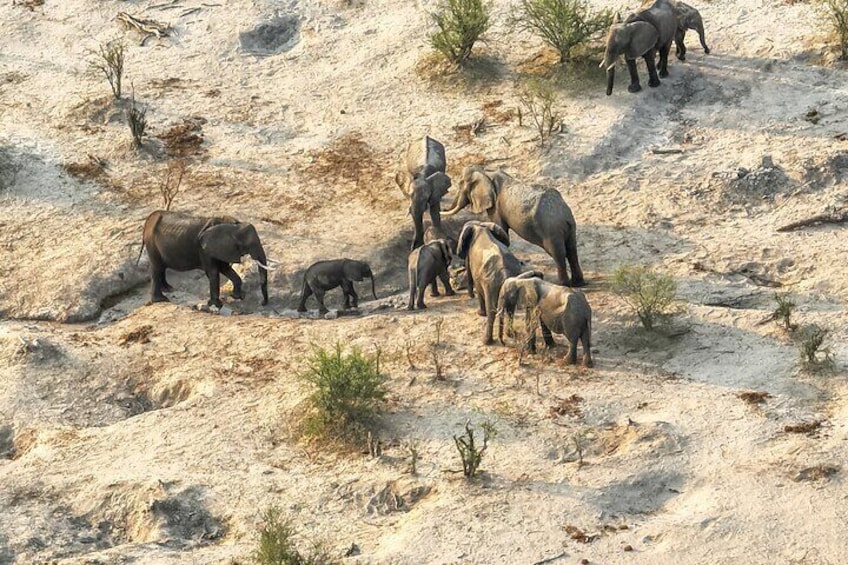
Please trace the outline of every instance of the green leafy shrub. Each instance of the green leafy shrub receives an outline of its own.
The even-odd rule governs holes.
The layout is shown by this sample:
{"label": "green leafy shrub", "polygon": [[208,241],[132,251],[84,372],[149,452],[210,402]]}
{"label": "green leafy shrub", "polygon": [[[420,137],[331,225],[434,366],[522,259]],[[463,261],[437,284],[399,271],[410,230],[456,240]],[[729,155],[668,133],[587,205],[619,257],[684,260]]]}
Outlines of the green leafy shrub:
{"label": "green leafy shrub", "polygon": [[623,266],[614,271],[612,282],[612,288],[614,292],[622,297],[634,311],[645,329],[652,330],[659,321],[670,316],[673,312],[672,307],[676,297],[676,283],[671,276],[656,273],[645,267]]}
{"label": "green leafy shrub", "polygon": [[841,51],[840,59],[844,60],[848,59],[848,0],[823,0],[821,7],[821,13],[828,23],[829,26],[838,39]]}
{"label": "green leafy shrub", "polygon": [[834,367],[834,360],[829,347],[823,344],[830,331],[815,325],[810,325],[802,328],[799,333],[799,349],[801,365],[804,369],[811,370],[815,370],[828,369]]}
{"label": "green leafy shrub", "polygon": [[611,10],[591,11],[587,0],[520,0],[512,19],[516,27],[539,36],[559,53],[561,64],[569,59],[574,48],[587,42],[594,36],[609,28],[612,22]]}
{"label": "green leafy shrub", "polygon": [[307,435],[320,437],[337,436],[343,439],[361,439],[379,415],[386,393],[384,378],[380,373],[379,352],[373,356],[364,355],[359,349],[353,347],[347,355],[338,343],[332,351],[316,348],[308,364],[308,369],[300,376],[315,388],[309,399],[311,414],[307,417],[305,431]]}
{"label": "green leafy shrub", "polygon": [[483,0],[441,0],[431,17],[439,29],[428,38],[433,48],[451,62],[455,64],[462,64],[470,57],[473,46],[488,29],[490,25],[490,5]]}
{"label": "green leafy shrub", "polygon": [[487,421],[480,425],[483,432],[483,441],[482,446],[478,446],[475,441],[474,431],[469,420],[465,426],[465,436],[453,436],[454,441],[461,458],[464,476],[470,479],[476,476],[484,454],[487,449],[489,440],[494,439],[497,435],[497,431],[492,423]]}
{"label": "green leafy shrub", "polygon": [[336,562],[319,547],[314,547],[310,553],[304,555],[297,548],[293,540],[295,532],[290,522],[284,518],[279,508],[271,505],[263,515],[263,526],[261,530],[257,549],[254,555],[255,561],[261,565],[330,565]]}
{"label": "green leafy shrub", "polygon": [[795,306],[794,302],[791,301],[788,294],[775,294],[775,299],[777,306],[773,314],[775,320],[782,322],[783,325],[786,330],[792,330],[794,326],[791,322],[791,316]]}

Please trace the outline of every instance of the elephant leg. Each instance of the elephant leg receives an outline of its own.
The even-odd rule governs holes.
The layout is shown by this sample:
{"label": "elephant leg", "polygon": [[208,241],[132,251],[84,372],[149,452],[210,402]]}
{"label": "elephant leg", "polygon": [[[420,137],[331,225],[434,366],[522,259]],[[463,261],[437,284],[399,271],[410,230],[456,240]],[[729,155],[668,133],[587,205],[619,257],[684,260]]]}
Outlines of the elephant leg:
{"label": "elephant leg", "polygon": [[167,302],[168,298],[163,293],[163,283],[165,280],[165,272],[166,268],[158,254],[149,254],[149,258],[151,278],[151,302]]}
{"label": "elephant leg", "polygon": [[439,292],[437,283],[437,279],[434,277],[430,285],[431,293],[430,291],[430,296],[432,297],[436,297],[440,296],[440,292]]}
{"label": "elephant leg", "polygon": [[568,342],[569,346],[568,351],[566,355],[566,363],[570,365],[575,365],[577,362],[577,341],[571,341],[570,338]]}
{"label": "elephant leg", "polygon": [[352,299],[352,305],[354,309],[358,308],[358,301],[359,297],[355,289],[355,288],[351,283],[350,295]]}
{"label": "elephant leg", "polygon": [[668,70],[668,58],[670,51],[671,47],[671,43],[668,43],[660,48],[659,53],[659,76],[663,78],[667,77],[669,75]]}
{"label": "elephant leg", "polygon": [[[457,293],[453,289],[450,282],[450,277],[447,270],[443,270],[443,271],[439,273],[439,278],[442,282],[445,289],[445,296],[453,296]],[[434,281],[434,286],[437,283]]]}
{"label": "elephant leg", "polygon": [[547,348],[552,348],[555,346],[555,342],[552,336],[551,330],[540,320],[539,324],[540,323],[543,339]]}
{"label": "elephant leg", "polygon": [[171,292],[175,289],[166,281],[166,269],[162,269],[161,276],[161,290],[164,292]]}
{"label": "elephant leg", "polygon": [[686,48],[684,42],[686,30],[678,29],[675,35],[675,39],[674,39],[676,50],[676,56],[678,60],[685,61]]}
{"label": "elephant leg", "polygon": [[479,305],[478,315],[482,316],[487,316],[486,306],[486,302],[482,292],[478,290],[477,294]]}
{"label": "elephant leg", "polygon": [[341,284],[341,288],[343,293],[343,309],[346,310],[351,308],[351,298],[353,290],[353,285],[351,281],[343,280]]}
{"label": "elephant leg", "polygon": [[649,77],[649,87],[657,87],[661,84],[657,73],[656,62],[656,56],[657,52],[656,49],[651,49],[643,56],[648,69]]}
{"label": "elephant leg", "polygon": [[590,339],[588,335],[588,330],[584,330],[584,333],[580,337],[580,342],[583,350],[583,354],[582,361],[583,366],[591,368],[595,365],[591,356],[591,348]]}
{"label": "elephant leg", "polygon": [[430,201],[429,210],[432,225],[437,228],[441,226],[440,209],[440,204],[439,200]]}
{"label": "elephant leg", "polygon": [[219,271],[233,283],[233,289],[232,296],[237,299],[244,299],[244,292],[242,286],[242,280],[232,268],[230,264],[223,262],[219,264]]}
{"label": "elephant leg", "polygon": [[407,309],[411,311],[415,309],[415,299],[417,287],[416,280],[415,271],[412,269],[408,269],[408,274],[409,296]]}
{"label": "elephant leg", "polygon": [[558,285],[571,286],[571,281],[568,275],[567,266],[567,251],[566,246],[561,243],[546,241],[544,247],[547,252],[551,255],[555,262],[558,276]]}
{"label": "elephant leg", "polygon": [[566,239],[565,248],[566,257],[568,261],[571,271],[571,282],[573,287],[584,287],[586,284],[582,270],[580,266],[577,252],[576,235],[573,234]]}
{"label": "elephant leg", "polygon": [[486,329],[484,339],[483,341],[484,345],[490,345],[494,344],[493,334],[496,315],[494,308],[492,308],[490,312],[487,312]]}
{"label": "elephant leg", "polygon": [[417,289],[416,304],[417,309],[427,309],[426,305],[424,302],[424,297],[427,286],[423,284],[419,284],[419,288]]}
{"label": "elephant leg", "polygon": [[312,290],[315,296],[315,297],[319,304],[319,314],[323,315],[328,313],[329,311],[324,304],[324,300],[325,290],[316,288]]}
{"label": "elephant leg", "polygon": [[220,299],[220,275],[218,267],[215,265],[211,265],[206,268],[206,273],[209,280],[210,292],[210,298],[208,302],[209,306],[215,306],[220,308],[224,305]]}
{"label": "elephant leg", "polygon": [[304,282],[299,305],[297,309],[298,312],[307,312],[306,304],[307,298],[313,294],[311,286],[305,281]]}
{"label": "elephant leg", "polygon": [[637,71],[636,61],[632,59],[627,59],[626,61],[631,81],[630,85],[628,87],[628,91],[631,93],[639,92],[641,88]]}

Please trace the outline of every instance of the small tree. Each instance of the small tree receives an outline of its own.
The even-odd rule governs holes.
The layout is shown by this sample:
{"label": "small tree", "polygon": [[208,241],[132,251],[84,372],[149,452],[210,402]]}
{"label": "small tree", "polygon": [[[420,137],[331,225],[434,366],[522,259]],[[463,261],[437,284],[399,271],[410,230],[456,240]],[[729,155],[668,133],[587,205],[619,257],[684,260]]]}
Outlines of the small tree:
{"label": "small tree", "polygon": [[432,47],[452,63],[461,65],[470,57],[473,46],[488,29],[490,25],[490,5],[483,0],[440,0],[435,12],[431,16],[438,30],[429,37]]}
{"label": "small tree", "polygon": [[120,99],[122,94],[122,79],[124,68],[125,50],[125,46],[123,42],[118,40],[113,41],[100,45],[96,51],[90,51],[93,55],[93,60],[89,63],[91,68],[98,72],[102,73],[108,81],[115,99]]}
{"label": "small tree", "polygon": [[622,297],[632,308],[646,330],[653,330],[657,321],[668,316],[672,313],[671,308],[676,296],[676,283],[672,277],[656,273],[645,267],[622,266],[613,273],[612,287],[613,291]]}
{"label": "small tree", "polygon": [[453,436],[454,441],[461,458],[464,476],[470,479],[476,476],[484,454],[487,449],[489,440],[493,439],[497,436],[497,432],[493,424],[487,421],[480,425],[483,432],[483,442],[482,446],[478,447],[475,442],[474,430],[472,428],[468,420],[465,425],[465,437]]}
{"label": "small tree", "polygon": [[301,378],[316,388],[308,400],[313,411],[307,420],[306,433],[310,435],[326,437],[329,433],[338,435],[345,439],[360,438],[377,417],[385,400],[386,391],[383,377],[380,373],[378,356],[364,356],[359,349],[353,347],[348,355],[344,353],[341,344],[337,344],[332,351],[316,348]]}
{"label": "small tree", "polygon": [[255,561],[261,565],[328,565],[336,562],[317,545],[309,554],[304,555],[297,548],[293,540],[295,533],[290,521],[284,519],[281,510],[275,506],[271,506],[263,514],[263,525],[260,531],[260,538],[254,556]]}
{"label": "small tree", "polygon": [[844,60],[848,59],[848,0],[824,0],[821,9],[832,30],[838,38],[841,52],[840,59]]}
{"label": "small tree", "polygon": [[181,183],[187,170],[187,164],[185,160],[180,159],[170,161],[169,160],[159,184],[159,190],[162,197],[165,210],[169,210],[174,199],[179,192],[181,187]]}
{"label": "small tree", "polygon": [[146,129],[147,123],[146,117],[147,107],[143,105],[137,107],[133,92],[130,109],[127,114],[127,120],[133,139],[133,143],[136,148],[141,148]]}
{"label": "small tree", "polygon": [[586,0],[520,0],[512,19],[518,28],[539,36],[560,54],[560,63],[564,63],[570,58],[572,49],[586,42],[600,32],[607,29],[613,20],[610,9],[592,13]]}
{"label": "small tree", "polygon": [[775,320],[781,321],[784,327],[787,331],[792,330],[794,326],[791,322],[791,317],[795,304],[790,299],[788,294],[776,294],[774,296],[777,306],[773,314]]}
{"label": "small tree", "polygon": [[826,369],[832,368],[834,364],[834,360],[829,347],[823,345],[829,331],[816,325],[810,325],[802,328],[799,333],[799,350],[801,361],[801,366],[805,369],[809,370]]}
{"label": "small tree", "polygon": [[562,128],[562,120],[554,107],[557,101],[557,93],[553,84],[549,81],[534,79],[525,84],[519,92],[519,99],[527,113],[532,120],[539,135],[540,142],[544,144],[548,141],[555,131]]}

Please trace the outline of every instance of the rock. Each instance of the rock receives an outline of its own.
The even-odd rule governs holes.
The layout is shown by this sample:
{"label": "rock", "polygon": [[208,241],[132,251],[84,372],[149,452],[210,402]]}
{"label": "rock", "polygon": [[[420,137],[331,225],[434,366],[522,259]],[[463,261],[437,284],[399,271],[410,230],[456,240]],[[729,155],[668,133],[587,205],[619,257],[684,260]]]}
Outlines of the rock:
{"label": "rock", "polygon": [[763,155],[761,165],[762,168],[774,168],[775,166],[773,159],[770,155]]}
{"label": "rock", "polygon": [[218,314],[222,316],[231,316],[233,313],[233,309],[226,305],[224,305],[218,310]]}
{"label": "rock", "polygon": [[324,315],[324,319],[329,320],[333,320],[338,318],[338,312],[336,311],[329,311]]}
{"label": "rock", "polygon": [[623,547],[623,551],[627,552],[631,552],[633,551],[633,547],[630,545],[628,544]]}
{"label": "rock", "polygon": [[350,557],[360,555],[361,551],[358,545],[355,542],[351,544],[351,545],[345,552],[344,556],[346,557]]}

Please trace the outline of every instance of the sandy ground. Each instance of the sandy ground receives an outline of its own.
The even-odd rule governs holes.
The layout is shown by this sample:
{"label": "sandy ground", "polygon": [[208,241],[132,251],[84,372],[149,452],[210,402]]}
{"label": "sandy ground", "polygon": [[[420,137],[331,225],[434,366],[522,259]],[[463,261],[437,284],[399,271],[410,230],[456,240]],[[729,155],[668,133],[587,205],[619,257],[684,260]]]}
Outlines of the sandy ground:
{"label": "sandy ground", "polygon": [[[466,73],[431,78],[426,34],[432,2],[305,0],[208,2],[48,0],[40,7],[0,5],[0,345],[0,563],[248,563],[264,508],[276,503],[293,519],[303,544],[322,542],[346,563],[574,563],[847,563],[844,468],[847,453],[848,245],[842,225],[779,233],[779,226],[848,205],[848,143],[835,137],[848,131],[848,83],[808,3],[716,1],[700,4],[713,54],[705,56],[690,32],[687,62],[672,61],[664,85],[630,96],[622,63],[614,95],[606,98],[601,70],[583,70],[566,83],[559,104],[567,128],[544,150],[535,143],[532,128],[518,125],[516,80],[549,69],[551,58],[538,41],[505,28],[509,3],[497,2],[497,23]],[[406,142],[427,133],[445,142],[451,174],[485,158],[526,180],[556,185],[574,210],[594,321],[595,369],[569,368],[562,363],[563,347],[520,360],[514,347],[481,347],[482,322],[466,295],[430,300],[427,312],[401,311],[411,222],[392,178]],[[161,136],[189,119],[203,139],[174,209],[201,214],[229,214],[256,224],[269,255],[283,264],[270,278],[271,304],[261,307],[254,265],[243,264],[248,295],[227,318],[196,310],[209,289],[200,271],[173,276],[172,304],[147,305],[146,260],[136,267],[143,219],[161,204],[157,186],[170,148]],[[319,451],[293,438],[299,406],[309,391],[297,377],[313,344],[330,346],[338,341],[383,351],[390,392],[380,457]],[[291,313],[303,269],[318,259],[344,256],[369,260],[377,275],[380,303],[365,302],[361,317],[296,319]],[[621,264],[644,264],[676,277],[682,310],[665,336],[640,333],[624,302],[607,290],[610,273]],[[128,42],[125,84],[148,109],[149,138],[137,152],[104,80],[87,70],[88,50],[117,36]],[[794,338],[775,323],[761,323],[774,308],[774,292],[787,292],[797,305],[794,322],[826,326],[836,363],[831,373],[801,372]],[[492,420],[500,431],[474,484],[462,480],[452,437],[468,421]],[[255,52],[246,32],[275,18],[297,22],[297,32],[273,54]],[[145,40],[114,21],[119,10],[171,24],[172,36]],[[515,253],[549,273],[554,263],[541,250],[515,238]],[[429,350],[439,322],[447,379],[435,382]],[[491,125],[474,138],[454,129],[486,115]],[[771,395],[752,406],[737,396],[748,389]],[[409,443],[419,445],[418,475],[409,474]],[[787,425],[821,422],[809,433],[788,433]],[[106,161],[103,173],[87,174],[90,156]],[[672,147],[683,153],[657,155],[651,149]],[[341,558],[354,543],[360,554]]]}

